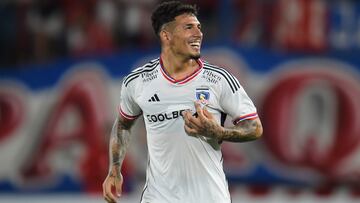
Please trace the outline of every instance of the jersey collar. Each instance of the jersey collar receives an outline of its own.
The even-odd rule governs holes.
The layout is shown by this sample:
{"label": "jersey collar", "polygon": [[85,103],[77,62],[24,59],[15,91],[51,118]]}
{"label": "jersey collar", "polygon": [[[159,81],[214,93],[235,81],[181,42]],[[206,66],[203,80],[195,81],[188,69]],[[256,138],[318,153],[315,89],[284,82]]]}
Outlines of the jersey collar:
{"label": "jersey collar", "polygon": [[186,77],[181,79],[177,80],[171,77],[165,69],[163,63],[161,56],[160,59],[160,69],[163,76],[169,81],[174,84],[184,84],[190,81],[198,75],[201,71],[203,67],[203,63],[201,59],[197,59],[196,61],[199,65],[199,68],[198,68],[192,73]]}

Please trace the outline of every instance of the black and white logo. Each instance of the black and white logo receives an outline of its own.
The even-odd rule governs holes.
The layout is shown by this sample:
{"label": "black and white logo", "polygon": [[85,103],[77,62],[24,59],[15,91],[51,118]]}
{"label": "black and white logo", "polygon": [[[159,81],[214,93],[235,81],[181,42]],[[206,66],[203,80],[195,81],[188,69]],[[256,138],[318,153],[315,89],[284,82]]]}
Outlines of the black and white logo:
{"label": "black and white logo", "polygon": [[160,100],[157,94],[155,94],[147,101],[150,102],[159,102]]}

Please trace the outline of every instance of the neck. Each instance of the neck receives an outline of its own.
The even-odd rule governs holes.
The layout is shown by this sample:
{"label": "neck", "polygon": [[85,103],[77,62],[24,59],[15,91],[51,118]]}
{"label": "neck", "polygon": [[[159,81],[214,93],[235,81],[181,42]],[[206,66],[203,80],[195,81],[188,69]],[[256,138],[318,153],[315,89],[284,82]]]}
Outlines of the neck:
{"label": "neck", "polygon": [[193,59],[186,59],[162,52],[161,54],[162,64],[163,62],[163,67],[166,71],[173,79],[178,80],[179,80],[186,77],[195,71],[199,66],[197,60]]}

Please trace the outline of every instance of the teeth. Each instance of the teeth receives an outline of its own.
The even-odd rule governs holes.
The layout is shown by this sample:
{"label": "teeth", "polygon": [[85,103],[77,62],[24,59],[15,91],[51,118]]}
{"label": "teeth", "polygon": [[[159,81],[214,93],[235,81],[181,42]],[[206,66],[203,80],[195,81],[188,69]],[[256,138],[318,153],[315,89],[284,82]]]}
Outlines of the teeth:
{"label": "teeth", "polygon": [[189,44],[192,46],[200,46],[200,42],[194,42]]}

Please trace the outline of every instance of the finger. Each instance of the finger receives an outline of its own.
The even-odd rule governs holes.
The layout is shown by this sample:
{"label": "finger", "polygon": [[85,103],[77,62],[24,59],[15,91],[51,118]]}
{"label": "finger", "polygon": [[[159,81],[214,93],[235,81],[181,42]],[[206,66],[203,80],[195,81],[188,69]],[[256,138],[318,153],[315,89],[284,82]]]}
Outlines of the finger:
{"label": "finger", "polygon": [[189,119],[192,117],[187,118],[189,117],[185,117],[184,120],[185,125],[188,126],[188,127],[193,129],[194,127],[194,125],[192,123],[192,121],[191,123]]}
{"label": "finger", "polygon": [[122,193],[122,189],[123,179],[122,174],[120,178],[120,179],[115,181],[115,186],[116,192],[118,197],[120,197]]}
{"label": "finger", "polygon": [[185,125],[190,126],[191,128],[191,124],[188,117],[187,118],[185,115],[184,120]]}
{"label": "finger", "polygon": [[104,186],[104,197],[105,197],[115,202],[116,202],[116,199],[114,195],[112,194],[111,189],[112,186],[111,181],[107,181]]}
{"label": "finger", "polygon": [[201,122],[200,119],[197,118],[193,116],[192,115],[191,113],[187,113],[184,117],[185,124],[192,128],[201,128],[202,124],[201,126]]}
{"label": "finger", "polygon": [[111,203],[115,203],[117,202],[107,197],[104,198],[106,202]]}
{"label": "finger", "polygon": [[191,122],[195,122],[196,124],[196,117],[194,117],[190,111],[186,111],[185,113],[184,111],[184,115],[183,118],[184,116],[184,121],[189,124]]}
{"label": "finger", "polygon": [[106,196],[106,185],[105,187],[106,183],[106,180],[105,180],[102,186],[103,194],[104,199]]}
{"label": "finger", "polygon": [[105,202],[112,203],[116,203],[116,200],[112,199],[108,196],[106,196],[103,198],[107,201]]}
{"label": "finger", "polygon": [[190,111],[186,111],[184,112],[183,113],[183,118],[185,122],[189,122],[189,120],[192,116],[192,113]]}
{"label": "finger", "polygon": [[191,112],[189,111],[185,111],[183,115],[185,115],[183,117],[187,119],[191,118],[192,116]]}
{"label": "finger", "polygon": [[186,133],[191,136],[196,137],[197,137],[196,134],[197,136],[197,131],[195,129],[188,127],[190,126],[185,125],[184,128]]}
{"label": "finger", "polygon": [[103,197],[106,198],[107,194],[107,188],[108,180],[108,176],[103,183],[102,187],[103,191]]}
{"label": "finger", "polygon": [[197,118],[193,116],[192,116],[188,118],[187,119],[189,124],[194,128],[202,128],[202,125],[200,119],[201,118]]}
{"label": "finger", "polygon": [[189,114],[191,114],[190,110],[184,110],[186,111],[182,111],[181,114],[183,118]]}
{"label": "finger", "polygon": [[116,199],[115,196],[111,193],[112,194],[107,194],[105,197],[105,198],[108,202],[115,203],[116,203]]}
{"label": "finger", "polygon": [[202,108],[201,107],[200,103],[196,102],[194,102],[195,108],[197,113],[200,118],[203,118],[204,117]]}
{"label": "finger", "polygon": [[208,111],[206,105],[203,109],[203,113],[205,117],[209,119],[213,119],[213,115]]}

